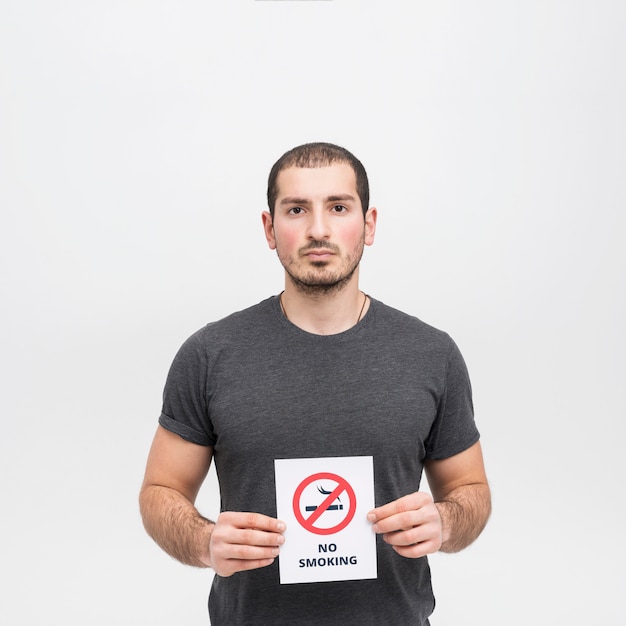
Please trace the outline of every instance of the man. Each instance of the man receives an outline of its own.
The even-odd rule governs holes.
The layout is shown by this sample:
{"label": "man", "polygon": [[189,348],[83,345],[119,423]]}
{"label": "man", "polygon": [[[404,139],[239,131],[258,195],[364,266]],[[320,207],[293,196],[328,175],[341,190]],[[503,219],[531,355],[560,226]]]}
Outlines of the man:
{"label": "man", "polygon": [[[369,207],[368,178],[361,163],[347,149],[318,142],[297,147],[283,155],[271,170],[268,185],[268,211],[262,214],[265,237],[286,270],[283,293],[205,327],[187,340],[173,362],[165,388],[163,410],[148,461],[139,502],[146,530],[165,551],[182,562],[216,571],[209,601],[211,624],[427,624],[434,605],[426,554],[457,551],[469,545],[481,532],[490,514],[490,498],[472,406],[470,385],[463,359],[449,336],[364,294],[358,287],[359,265],[364,246],[373,244],[378,210]],[[377,575],[375,579],[280,585],[277,558],[286,539],[284,522],[276,518],[274,459],[373,456],[376,507],[366,515],[377,538]],[[203,518],[193,504],[214,456],[220,484],[222,511],[215,522]],[[432,495],[418,490],[424,468]]]}

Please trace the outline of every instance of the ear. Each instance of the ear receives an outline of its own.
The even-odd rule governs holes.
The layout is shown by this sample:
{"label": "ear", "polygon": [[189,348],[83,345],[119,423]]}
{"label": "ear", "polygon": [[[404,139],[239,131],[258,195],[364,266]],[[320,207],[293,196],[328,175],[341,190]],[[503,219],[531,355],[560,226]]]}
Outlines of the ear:
{"label": "ear", "polygon": [[377,216],[377,210],[374,206],[368,209],[365,215],[364,243],[369,246],[373,244],[374,242],[376,228]]}
{"label": "ear", "polygon": [[271,214],[267,211],[262,212],[262,220],[266,239],[269,246],[272,250],[276,249],[276,244],[275,240],[273,224],[273,220]]}

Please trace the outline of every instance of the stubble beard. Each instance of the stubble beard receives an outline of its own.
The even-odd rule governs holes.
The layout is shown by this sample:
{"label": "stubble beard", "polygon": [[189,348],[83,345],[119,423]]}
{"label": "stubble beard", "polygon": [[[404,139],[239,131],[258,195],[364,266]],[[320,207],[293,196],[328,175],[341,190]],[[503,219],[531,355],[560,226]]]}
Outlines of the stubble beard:
{"label": "stubble beard", "polygon": [[[285,260],[278,254],[280,260],[291,282],[300,293],[309,296],[322,296],[341,291],[351,280],[359,265],[364,250],[364,238],[362,238],[357,248],[355,248],[352,254],[346,257],[342,267],[333,273],[323,271],[330,263],[326,261],[314,261],[309,264],[314,268],[300,272],[295,271],[298,265],[291,256]],[[311,242],[307,248],[330,248],[326,244],[318,242]],[[333,251],[338,250],[333,247]]]}

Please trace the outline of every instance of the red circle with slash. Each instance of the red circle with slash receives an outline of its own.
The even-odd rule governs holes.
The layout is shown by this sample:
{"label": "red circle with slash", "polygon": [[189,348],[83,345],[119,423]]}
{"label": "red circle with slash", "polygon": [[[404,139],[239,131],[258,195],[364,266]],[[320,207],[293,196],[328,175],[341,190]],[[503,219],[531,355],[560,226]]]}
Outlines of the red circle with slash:
{"label": "red circle with slash", "polygon": [[[335,474],[327,472],[321,472],[312,475],[302,481],[297,488],[294,494],[293,501],[293,510],[296,518],[304,529],[315,534],[324,535],[328,535],[336,533],[345,528],[352,520],[356,511],[356,496],[354,491],[350,484],[343,478]],[[317,480],[332,480],[337,482],[337,486],[313,512],[309,516],[305,518],[300,509],[300,500],[303,492],[310,484]],[[321,528],[314,525],[319,518],[328,508],[345,490],[350,501],[346,517],[339,523],[334,526],[327,528]]]}

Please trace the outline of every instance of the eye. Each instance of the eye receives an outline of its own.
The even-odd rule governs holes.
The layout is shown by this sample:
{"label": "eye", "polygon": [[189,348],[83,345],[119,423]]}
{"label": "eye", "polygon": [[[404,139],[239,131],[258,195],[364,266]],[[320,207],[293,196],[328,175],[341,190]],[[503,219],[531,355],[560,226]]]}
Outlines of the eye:
{"label": "eye", "polygon": [[343,213],[347,211],[347,208],[343,205],[334,205],[332,209],[333,212],[339,213]]}
{"label": "eye", "polygon": [[300,207],[297,206],[290,209],[289,209],[288,213],[294,215],[298,215],[302,213],[303,211],[304,210]]}

